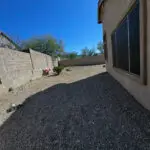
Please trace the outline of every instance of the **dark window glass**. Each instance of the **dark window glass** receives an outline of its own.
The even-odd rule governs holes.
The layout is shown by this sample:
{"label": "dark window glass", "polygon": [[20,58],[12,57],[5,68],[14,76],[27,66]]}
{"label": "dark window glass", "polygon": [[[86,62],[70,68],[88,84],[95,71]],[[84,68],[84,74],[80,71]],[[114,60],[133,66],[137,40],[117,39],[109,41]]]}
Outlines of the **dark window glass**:
{"label": "dark window glass", "polygon": [[112,42],[113,60],[113,65],[116,67],[135,74],[140,75],[140,35],[139,12],[139,3],[137,0],[136,4],[125,18],[121,23],[117,29],[113,32],[111,38],[112,38]]}
{"label": "dark window glass", "polygon": [[139,25],[139,2],[134,9],[130,12],[129,17],[129,32],[130,54],[130,72],[136,74],[140,75],[140,42],[139,38],[140,40]]}
{"label": "dark window glass", "polygon": [[116,41],[117,45],[116,43],[117,47],[117,51],[118,67],[124,70],[129,71],[129,64],[128,49],[128,29],[127,18],[125,18],[116,31],[116,39],[117,43]]}
{"label": "dark window glass", "polygon": [[106,32],[104,32],[103,40],[104,42],[104,52],[105,60],[109,61],[108,60],[108,54],[107,45],[107,41]]}
{"label": "dark window glass", "polygon": [[113,60],[113,66],[118,67],[118,66],[117,63],[118,65],[117,60],[117,53],[116,40],[116,32],[114,32],[111,37],[112,42],[112,46]]}

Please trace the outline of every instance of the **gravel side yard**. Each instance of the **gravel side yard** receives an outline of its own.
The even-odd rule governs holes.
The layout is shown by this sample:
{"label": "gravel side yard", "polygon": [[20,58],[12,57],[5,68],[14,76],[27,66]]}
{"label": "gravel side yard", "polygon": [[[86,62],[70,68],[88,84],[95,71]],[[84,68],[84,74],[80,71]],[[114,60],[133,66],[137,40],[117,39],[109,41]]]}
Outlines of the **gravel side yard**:
{"label": "gravel side yard", "polygon": [[[73,67],[71,72],[64,72],[61,76],[55,77],[43,78],[32,82],[16,90],[12,93],[2,96],[0,101],[2,108],[0,108],[1,116],[6,115],[2,120],[6,120],[0,128],[0,149],[3,150],[49,150],[140,150],[150,150],[150,113],[146,110],[115,80],[107,73],[102,73],[106,70],[101,66],[90,66],[88,67]],[[25,101],[23,107],[16,111],[9,117],[3,112],[9,104],[11,102],[19,103]]]}
{"label": "gravel side yard", "polygon": [[0,126],[10,115],[11,114],[7,114],[6,111],[10,106],[12,104],[19,104],[24,102],[28,97],[46,89],[52,86],[62,83],[70,83],[78,81],[95,75],[106,71],[106,69],[101,65],[97,65],[93,66],[89,66],[75,67],[70,67],[68,68],[72,70],[69,72],[65,69],[62,74],[58,76],[44,77],[41,78],[33,81],[16,89],[14,89],[14,91],[0,96]]}

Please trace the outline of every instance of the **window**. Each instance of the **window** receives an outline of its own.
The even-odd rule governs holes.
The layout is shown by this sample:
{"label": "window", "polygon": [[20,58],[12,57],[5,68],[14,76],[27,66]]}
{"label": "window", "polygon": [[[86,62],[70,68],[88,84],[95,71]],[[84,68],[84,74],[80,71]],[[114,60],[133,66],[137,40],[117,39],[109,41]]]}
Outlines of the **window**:
{"label": "window", "polygon": [[107,40],[106,33],[105,31],[103,36],[104,46],[104,52],[105,60],[108,61],[108,55],[107,44]]}
{"label": "window", "polygon": [[124,70],[129,71],[129,67],[128,54],[128,28],[127,19],[126,17],[117,29],[116,34],[117,53],[118,62],[117,66],[118,64],[118,68],[120,68]]}
{"label": "window", "polygon": [[116,32],[114,32],[111,37],[112,43],[113,57],[113,66],[118,67],[117,53],[117,45],[116,41],[117,43],[116,38]]}
{"label": "window", "polygon": [[139,24],[139,4],[137,4],[137,6],[133,9],[129,15],[129,38],[130,42],[129,40],[130,46],[130,72],[132,72],[132,73],[140,75],[140,43],[139,39],[140,39],[139,27],[140,29]]}
{"label": "window", "polygon": [[130,73],[140,75],[140,40],[139,25],[139,2],[136,2],[136,3],[132,9],[128,14],[123,20],[115,31],[113,32],[111,37],[112,41],[113,59],[113,63],[114,67],[116,67],[129,72]]}

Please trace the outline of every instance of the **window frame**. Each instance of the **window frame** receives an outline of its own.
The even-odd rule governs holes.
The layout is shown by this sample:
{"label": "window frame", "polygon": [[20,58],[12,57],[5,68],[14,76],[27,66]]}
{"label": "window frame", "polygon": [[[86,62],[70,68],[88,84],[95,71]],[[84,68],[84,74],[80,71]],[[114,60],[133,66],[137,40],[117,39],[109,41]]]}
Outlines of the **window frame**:
{"label": "window frame", "polygon": [[[122,22],[134,8],[136,5],[138,1],[139,5],[139,23],[140,27],[139,31],[140,37],[139,41],[140,43],[140,71],[141,71],[140,75],[135,74],[124,70],[120,68],[115,67],[114,64],[113,50],[113,46],[111,46],[112,48],[112,66],[116,71],[134,79],[139,82],[145,85],[147,85],[147,4],[146,0],[136,0],[131,3],[129,8],[125,14],[119,22],[114,30],[112,31],[111,36],[112,37],[112,36],[116,30]],[[112,43],[112,39],[111,40],[111,45]]]}
{"label": "window frame", "polygon": [[107,40],[107,36],[106,31],[103,31],[103,39],[104,45],[103,43],[104,49],[104,56],[106,61],[108,62],[108,53]]}

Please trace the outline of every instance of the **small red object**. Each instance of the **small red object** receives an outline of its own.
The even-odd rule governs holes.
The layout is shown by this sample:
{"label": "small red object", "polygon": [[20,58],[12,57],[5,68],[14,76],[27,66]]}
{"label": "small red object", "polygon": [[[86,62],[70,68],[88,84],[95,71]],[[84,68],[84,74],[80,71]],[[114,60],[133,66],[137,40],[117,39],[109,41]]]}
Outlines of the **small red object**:
{"label": "small red object", "polygon": [[44,69],[45,74],[46,73],[49,73],[51,69],[49,68],[48,68]]}

